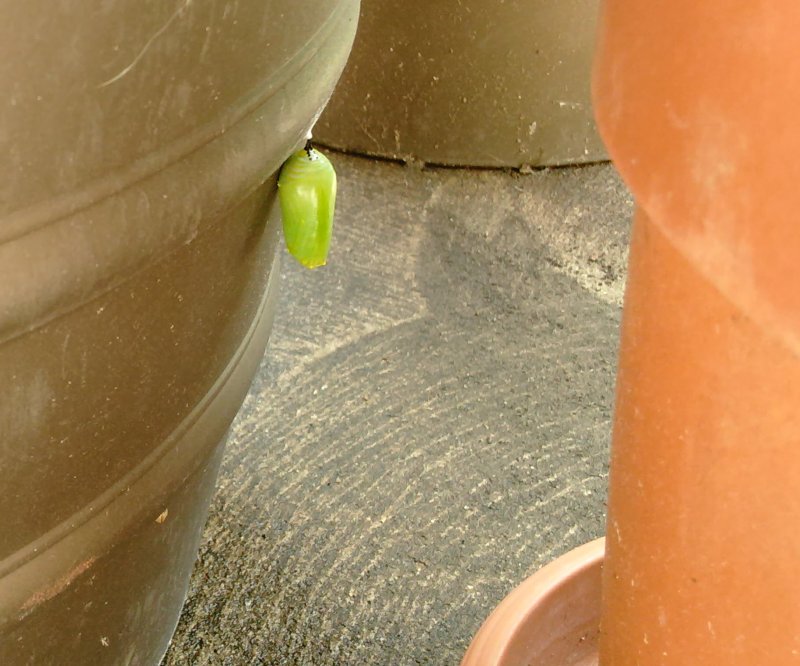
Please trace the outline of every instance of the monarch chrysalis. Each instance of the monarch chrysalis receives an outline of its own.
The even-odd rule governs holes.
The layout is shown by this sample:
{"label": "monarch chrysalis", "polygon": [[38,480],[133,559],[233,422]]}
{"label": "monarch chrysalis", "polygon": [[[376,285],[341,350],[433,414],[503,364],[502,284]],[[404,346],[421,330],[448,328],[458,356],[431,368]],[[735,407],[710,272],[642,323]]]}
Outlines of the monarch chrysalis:
{"label": "monarch chrysalis", "polygon": [[278,179],[279,195],[286,245],[291,255],[307,268],[314,268],[325,264],[330,243],[336,195],[336,173],[329,160],[321,153],[312,147],[309,140],[304,149],[295,153],[284,163]]}

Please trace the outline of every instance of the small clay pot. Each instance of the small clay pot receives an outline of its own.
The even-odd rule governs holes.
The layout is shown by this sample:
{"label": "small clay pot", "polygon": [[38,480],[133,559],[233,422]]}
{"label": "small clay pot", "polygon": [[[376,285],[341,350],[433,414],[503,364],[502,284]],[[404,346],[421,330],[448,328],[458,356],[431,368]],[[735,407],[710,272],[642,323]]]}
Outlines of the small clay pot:
{"label": "small clay pot", "polygon": [[600,538],[573,550],[547,565],[525,581],[505,598],[484,623],[474,638],[460,666],[592,666],[598,663],[597,648],[599,633],[601,576],[606,539]]}

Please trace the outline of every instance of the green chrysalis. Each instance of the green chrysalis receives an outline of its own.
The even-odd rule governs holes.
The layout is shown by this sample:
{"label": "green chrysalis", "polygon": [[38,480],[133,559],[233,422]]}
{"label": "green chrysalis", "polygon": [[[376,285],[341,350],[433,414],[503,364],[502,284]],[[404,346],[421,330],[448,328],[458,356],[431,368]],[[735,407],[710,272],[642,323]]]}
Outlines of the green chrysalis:
{"label": "green chrysalis", "polygon": [[321,153],[312,147],[309,140],[304,149],[295,153],[284,163],[278,179],[279,195],[286,245],[291,255],[307,268],[314,268],[325,264],[330,243],[336,196],[336,173],[330,161]]}

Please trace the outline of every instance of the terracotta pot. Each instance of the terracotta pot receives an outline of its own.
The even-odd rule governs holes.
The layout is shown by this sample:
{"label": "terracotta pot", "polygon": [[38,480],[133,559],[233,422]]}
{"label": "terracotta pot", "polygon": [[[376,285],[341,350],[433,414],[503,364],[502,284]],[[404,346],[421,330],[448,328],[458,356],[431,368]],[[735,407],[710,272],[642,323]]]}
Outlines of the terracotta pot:
{"label": "terracotta pot", "polygon": [[605,150],[596,132],[590,101],[590,73],[599,0],[507,0],[500,2],[469,0],[434,2],[427,0],[370,0],[363,3],[360,26],[353,53],[338,88],[315,130],[315,138],[338,149],[397,159],[412,159],[435,164],[499,167],[512,167],[580,163],[606,159]]}
{"label": "terracotta pot", "polygon": [[85,2],[28,0],[6,3],[0,31],[0,174],[0,489],[0,664],[156,664],[164,653],[180,611],[214,483],[225,435],[262,357],[270,327],[277,287],[273,266],[277,237],[275,174],[285,157],[300,143],[331,92],[354,37],[357,0],[216,3],[182,2],[142,3],[121,0],[99,3],[89,12]]}
{"label": "terracotta pot", "polygon": [[800,66],[796,43],[800,5],[789,0],[766,3],[679,0],[661,3],[611,0],[605,6],[594,85],[598,121],[612,157],[637,199],[623,327],[611,465],[606,563],[604,567],[601,663],[609,665],[776,666],[800,663],[800,598],[794,589],[800,577],[800,430],[796,417],[800,396],[800,224],[800,168],[792,158],[800,147],[797,112],[800,95]]}
{"label": "terracotta pot", "polygon": [[597,663],[597,639],[599,634],[601,573],[604,549],[604,539],[598,539],[567,553],[534,574],[507,596],[488,618],[474,638],[460,666],[591,666]]}

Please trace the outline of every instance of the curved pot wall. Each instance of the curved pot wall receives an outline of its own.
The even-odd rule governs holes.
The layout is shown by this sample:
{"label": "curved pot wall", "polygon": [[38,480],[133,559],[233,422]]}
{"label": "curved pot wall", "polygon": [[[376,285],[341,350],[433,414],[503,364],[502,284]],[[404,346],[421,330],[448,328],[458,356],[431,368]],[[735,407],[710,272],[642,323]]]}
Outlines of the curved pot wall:
{"label": "curved pot wall", "polygon": [[157,663],[165,650],[180,611],[214,483],[226,431],[240,405],[266,345],[276,293],[273,266],[277,237],[275,175],[285,157],[300,143],[327,100],[349,51],[357,21],[358,0],[208,3],[181,1],[149,4],[146,12],[135,2],[28,1],[7,3],[0,31],[0,82],[7,101],[0,108],[0,384],[4,387],[0,410],[0,663]]}
{"label": "curved pot wall", "polygon": [[335,148],[382,157],[417,160],[435,164],[493,167],[539,166],[589,162],[606,159],[606,153],[596,131],[591,109],[590,75],[598,5],[598,0],[508,0],[499,3],[480,0],[439,1],[421,0],[369,0],[363,4],[358,37],[343,77],[315,132],[315,138]]}
{"label": "curved pot wall", "polygon": [[800,397],[800,292],[797,279],[800,251],[798,168],[792,157],[800,146],[797,118],[800,73],[796,41],[800,5],[787,0],[765,3],[677,0],[665,4],[610,0],[605,4],[594,84],[598,121],[614,161],[637,199],[624,312],[610,472],[606,559],[604,564],[600,656],[604,665],[783,666],[800,660],[800,602],[794,588],[800,574],[800,498],[800,453],[796,413]]}

